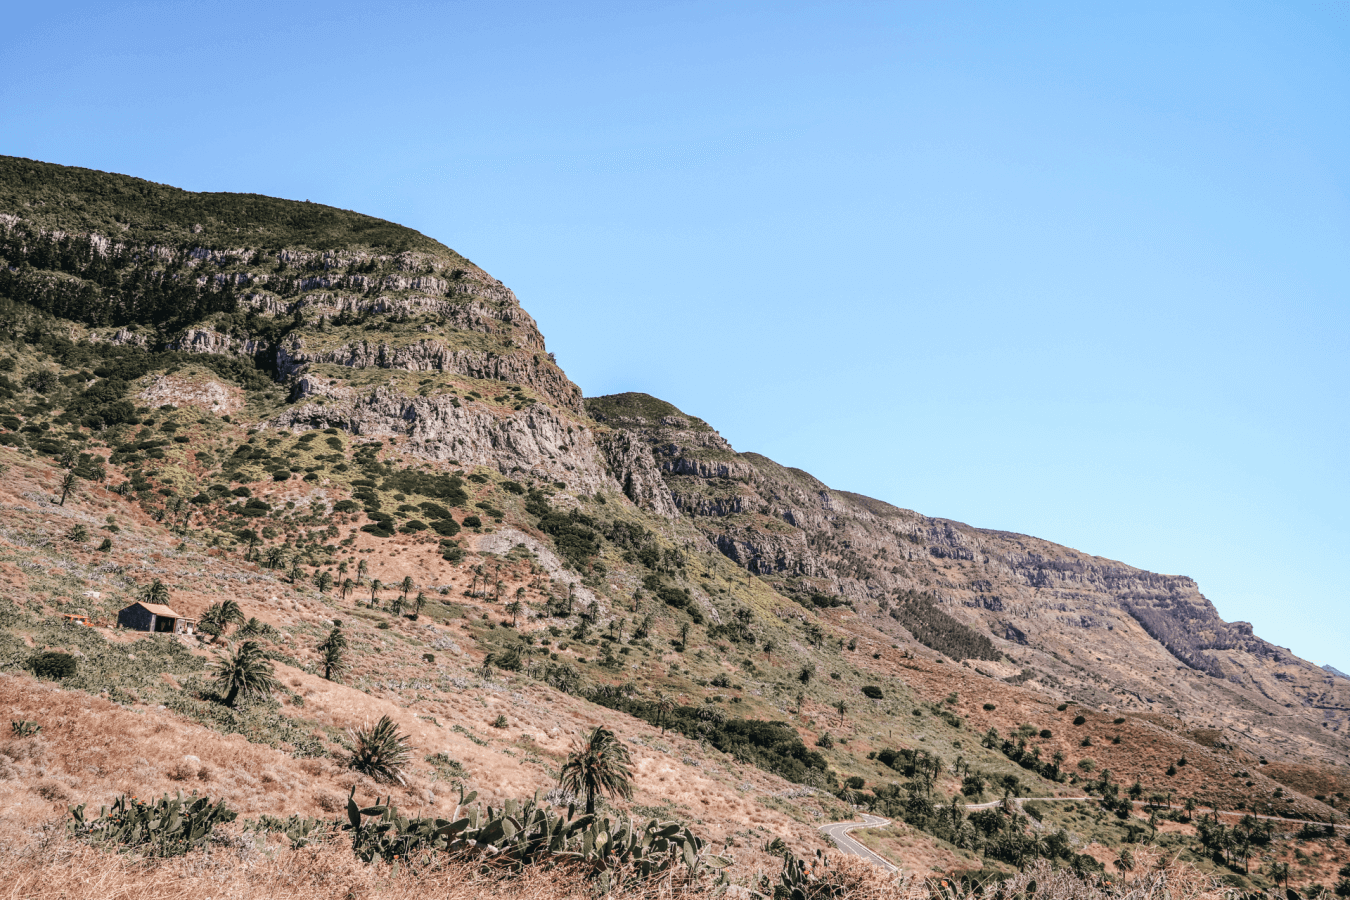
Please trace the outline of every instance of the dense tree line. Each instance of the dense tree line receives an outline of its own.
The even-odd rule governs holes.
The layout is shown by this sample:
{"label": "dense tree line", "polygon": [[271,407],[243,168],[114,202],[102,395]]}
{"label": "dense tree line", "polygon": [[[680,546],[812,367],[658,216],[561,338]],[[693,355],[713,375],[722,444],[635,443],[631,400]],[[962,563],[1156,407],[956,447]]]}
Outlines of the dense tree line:
{"label": "dense tree line", "polygon": [[736,759],[799,783],[817,781],[826,773],[827,765],[825,758],[802,743],[795,730],[789,723],[730,718],[711,705],[687,706],[640,699],[611,688],[601,687],[587,694],[591,702],[640,718],[656,727],[672,730],[694,740],[705,740],[721,752],[733,755]]}
{"label": "dense tree line", "polygon": [[931,596],[913,591],[898,592],[888,614],[907,629],[920,643],[953,659],[970,659],[997,660],[1001,656],[988,637],[975,631],[938,608]]}
{"label": "dense tree line", "polygon": [[239,303],[233,282],[206,278],[206,285],[198,285],[198,271],[185,265],[186,253],[175,253],[172,260],[165,260],[143,248],[119,247],[100,250],[88,235],[51,235],[21,225],[0,230],[0,296],[29,305],[48,314],[96,327],[137,324],[186,325],[218,312],[234,313]]}

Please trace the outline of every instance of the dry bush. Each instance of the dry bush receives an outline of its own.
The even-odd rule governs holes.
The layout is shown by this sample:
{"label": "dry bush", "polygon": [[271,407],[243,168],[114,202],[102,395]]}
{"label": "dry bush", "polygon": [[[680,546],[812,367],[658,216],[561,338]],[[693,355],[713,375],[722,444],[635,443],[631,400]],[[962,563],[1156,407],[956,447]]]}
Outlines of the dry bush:
{"label": "dry bush", "polygon": [[168,773],[171,780],[179,781],[197,780],[202,767],[201,760],[194,755],[185,755]]}
{"label": "dry bush", "polygon": [[326,792],[317,792],[314,797],[316,805],[325,812],[330,813],[335,813],[345,810],[346,804],[345,799],[335,794]]}
{"label": "dry bush", "polygon": [[44,799],[53,802],[67,802],[70,798],[69,792],[64,785],[56,781],[50,780],[44,780],[34,785],[33,790]]}
{"label": "dry bush", "polygon": [[47,761],[48,741],[40,736],[34,736],[11,741],[0,748],[0,753],[16,762],[23,761],[41,765]]}

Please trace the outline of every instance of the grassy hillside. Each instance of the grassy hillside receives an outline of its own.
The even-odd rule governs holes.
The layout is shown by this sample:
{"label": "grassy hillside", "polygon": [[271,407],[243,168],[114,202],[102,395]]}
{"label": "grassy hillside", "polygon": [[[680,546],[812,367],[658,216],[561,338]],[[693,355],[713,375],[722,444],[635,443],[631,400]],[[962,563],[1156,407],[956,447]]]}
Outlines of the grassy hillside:
{"label": "grassy hillside", "polygon": [[[1342,836],[1281,823],[1270,836],[1241,821],[1250,812],[1342,823],[1344,781],[1314,760],[1268,767],[1242,740],[1162,713],[1104,707],[1068,695],[1041,656],[990,630],[950,599],[981,565],[958,526],[878,503],[857,503],[883,524],[888,544],[850,523],[808,534],[806,497],[842,508],[854,501],[803,473],[730,448],[709,425],[645,394],[586,401],[548,358],[534,324],[493,279],[445,260],[365,259],[359,218],[290,225],[263,217],[256,226],[290,242],[265,256],[194,254],[197,199],[120,177],[17,164],[1,185],[25,220],[9,227],[0,362],[0,698],[16,725],[0,739],[0,832],[28,886],[94,865],[82,845],[33,844],[30,832],[75,806],[198,791],[237,811],[212,852],[280,850],[302,822],[329,833],[309,860],[376,897],[367,869],[352,869],[345,800],[392,803],[413,820],[455,819],[466,790],[497,810],[540,791],[555,815],[573,798],[554,792],[574,741],[601,723],[632,753],[633,796],[600,798],[601,816],[676,821],[730,859],[725,883],[771,894],[787,850],[804,858],[829,846],[817,828],[867,809],[892,821],[864,838],[926,897],[925,876],[1071,878],[1098,897],[1123,850],[1142,860],[1181,856],[1198,885],[1211,876],[1241,889],[1272,887],[1271,865],[1290,862],[1292,884],[1334,886],[1350,852]],[[136,259],[108,274],[92,240],[81,257],[34,256],[31,229],[76,226],[38,195],[123,216],[120,191],[144,192],[143,228],[182,229],[174,258]],[[222,626],[220,638],[141,634],[111,627],[119,609],[149,592],[193,620],[232,600],[245,621]],[[362,773],[355,732],[388,715],[413,747],[400,781]],[[252,640],[278,683],[234,704],[215,678],[221,653]],[[138,328],[110,324],[104,309],[209,275],[192,296],[234,303],[162,319],[133,304],[118,307]],[[667,484],[681,514],[667,517],[630,502],[613,468],[624,465]],[[64,278],[100,288],[71,307],[23,291]],[[389,848],[370,856],[402,889],[423,891],[443,875],[394,870]],[[1192,801],[1257,850],[1240,859],[1185,802]],[[882,571],[915,587],[884,592],[885,605],[851,587]],[[645,458],[630,445],[602,443],[622,430],[660,432]],[[323,646],[337,626],[348,641],[341,670],[326,667]],[[284,853],[254,869],[313,884]],[[711,892],[719,875],[709,870],[659,891]],[[37,661],[43,653],[69,654],[73,671],[53,674]],[[852,897],[880,888],[845,864]],[[343,262],[333,270],[312,254],[326,240]],[[262,889],[231,868],[241,897]],[[62,615],[89,615],[98,627],[67,625]],[[1010,795],[1035,801],[980,810]]]}

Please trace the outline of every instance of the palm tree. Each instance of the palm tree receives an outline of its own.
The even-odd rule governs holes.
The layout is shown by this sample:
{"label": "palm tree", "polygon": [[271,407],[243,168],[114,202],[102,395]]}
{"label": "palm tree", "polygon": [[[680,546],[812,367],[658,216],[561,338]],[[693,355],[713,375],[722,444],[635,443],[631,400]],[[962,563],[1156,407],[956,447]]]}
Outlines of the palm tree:
{"label": "palm tree", "polygon": [[674,702],[667,696],[662,693],[658,693],[657,698],[657,711],[661,720],[662,734],[665,735],[669,714],[674,711],[675,706]]}
{"label": "palm tree", "polygon": [[338,576],[341,577],[345,576],[349,568],[349,564],[347,560],[341,560],[337,567]]}
{"label": "palm tree", "polygon": [[419,616],[426,603],[428,598],[424,592],[419,591],[414,600],[414,613]]}
{"label": "palm tree", "polygon": [[357,572],[357,582],[358,584],[363,581],[368,570],[366,561],[363,559],[358,561]]}
{"label": "palm tree", "polygon": [[512,627],[516,627],[517,618],[522,608],[522,604],[518,601],[514,601],[506,605],[505,612],[512,616]]}
{"label": "palm tree", "polygon": [[406,603],[408,594],[415,585],[411,576],[405,576],[399,586],[402,593],[402,598],[405,604]]}
{"label": "palm tree", "polygon": [[630,757],[627,750],[614,733],[598,725],[586,741],[576,743],[560,773],[560,786],[576,794],[586,793],[586,814],[593,814],[595,810],[595,797],[597,793],[605,793],[611,796],[626,799],[631,797]]}
{"label": "palm tree", "polygon": [[344,578],[340,586],[341,599],[345,600],[347,598],[354,586],[352,579],[348,578]]}
{"label": "palm tree", "polygon": [[688,637],[690,630],[690,624],[686,622],[681,625],[680,631],[681,643],[681,650],[683,651],[687,645]]}
{"label": "palm tree", "polygon": [[501,597],[501,592],[503,585],[503,581],[499,578],[495,580],[494,589],[494,602],[499,602]]}
{"label": "palm tree", "polygon": [[260,644],[250,639],[237,644],[232,653],[219,653],[215,665],[217,693],[222,694],[225,705],[234,706],[238,698],[266,695],[279,686],[272,664],[267,660]]}
{"label": "palm tree", "polygon": [[1286,862],[1271,862],[1268,867],[1268,872],[1274,881],[1278,884],[1283,881],[1287,889],[1290,870],[1290,865]]}
{"label": "palm tree", "polygon": [[836,708],[839,714],[839,725],[842,727],[847,710],[847,706],[846,701],[841,699],[836,705]]}
{"label": "palm tree", "polygon": [[368,726],[349,732],[354,750],[348,766],[379,781],[397,781],[401,784],[405,783],[402,772],[412,756],[407,736],[399,733],[396,723],[386,715],[373,727]]}
{"label": "palm tree", "polygon": [[139,596],[140,602],[162,605],[167,605],[170,598],[168,589],[161,579],[156,578],[141,590]]}
{"label": "palm tree", "polygon": [[266,633],[268,626],[256,617],[251,617],[238,629],[236,636],[242,638],[260,636]]}
{"label": "palm tree", "polygon": [[68,496],[78,493],[79,488],[78,484],[79,478],[73,471],[67,471],[63,476],[60,483],[61,496],[60,497],[59,505],[63,506]]}
{"label": "palm tree", "polygon": [[255,533],[250,533],[245,540],[246,547],[245,560],[250,561],[255,560],[257,548],[261,542]]}
{"label": "palm tree", "polygon": [[214,604],[206,610],[201,617],[199,624],[199,629],[213,636],[219,636],[224,634],[229,625],[242,625],[246,622],[242,609],[237,601],[231,598]]}
{"label": "palm tree", "polygon": [[805,696],[804,692],[798,692],[795,698],[797,715],[800,715]]}
{"label": "palm tree", "polygon": [[1133,855],[1129,849],[1122,849],[1113,863],[1123,876],[1134,868],[1134,860]]}
{"label": "palm tree", "polygon": [[405,598],[401,595],[394,598],[391,605],[391,613],[397,617],[401,615]]}
{"label": "palm tree", "polygon": [[321,594],[326,594],[328,590],[332,585],[334,580],[332,574],[327,571],[323,571],[316,576],[315,581],[316,586]]}
{"label": "palm tree", "polygon": [[523,586],[521,586],[516,589],[515,593],[515,597],[517,601],[523,601],[525,597],[526,593],[526,588]]}
{"label": "palm tree", "polygon": [[481,674],[483,678],[487,678],[491,676],[492,668],[498,661],[498,654],[491,652],[486,654],[481,667]]}
{"label": "palm tree", "polygon": [[326,638],[317,648],[321,654],[321,661],[324,671],[323,676],[325,680],[341,682],[343,676],[349,667],[345,658],[345,653],[347,646],[347,639],[341,629],[335,626]]}
{"label": "palm tree", "polygon": [[374,607],[377,601],[377,593],[385,587],[378,578],[373,580],[370,582],[371,594],[371,606]]}
{"label": "palm tree", "polygon": [[284,551],[282,547],[278,546],[272,546],[267,552],[265,559],[265,567],[271,569],[278,569],[282,567],[284,563]]}
{"label": "palm tree", "polygon": [[301,567],[301,562],[298,555],[292,560],[289,572],[289,577],[292,584],[298,584],[303,574]]}
{"label": "palm tree", "polygon": [[767,658],[771,661],[772,657],[772,653],[775,648],[774,640],[768,639],[763,642],[762,648]]}

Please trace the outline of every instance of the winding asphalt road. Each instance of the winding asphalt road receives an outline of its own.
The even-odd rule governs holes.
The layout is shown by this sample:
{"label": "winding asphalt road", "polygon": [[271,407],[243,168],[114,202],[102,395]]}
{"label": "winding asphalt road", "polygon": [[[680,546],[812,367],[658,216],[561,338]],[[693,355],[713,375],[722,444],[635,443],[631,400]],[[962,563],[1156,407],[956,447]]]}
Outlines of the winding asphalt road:
{"label": "winding asphalt road", "polygon": [[842,852],[858,856],[893,873],[899,871],[897,867],[864,846],[849,835],[850,831],[861,828],[885,827],[891,824],[890,820],[864,813],[861,822],[832,823],[820,827],[820,831],[832,840]]}

